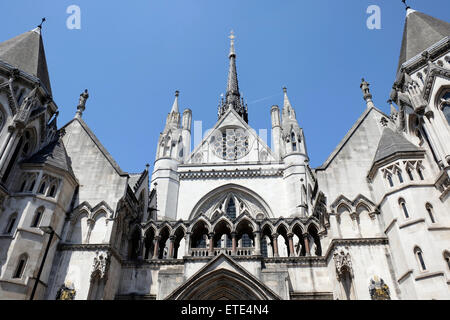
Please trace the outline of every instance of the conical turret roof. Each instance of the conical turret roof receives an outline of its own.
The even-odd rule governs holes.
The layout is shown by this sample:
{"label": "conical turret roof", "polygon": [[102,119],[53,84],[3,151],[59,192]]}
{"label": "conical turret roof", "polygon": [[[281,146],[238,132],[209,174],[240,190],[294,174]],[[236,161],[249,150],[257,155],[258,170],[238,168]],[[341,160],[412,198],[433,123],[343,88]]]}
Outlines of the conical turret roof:
{"label": "conical turret roof", "polygon": [[402,64],[414,57],[444,38],[450,35],[450,23],[446,22],[420,12],[408,8],[405,23],[401,49],[398,67],[400,70]]}
{"label": "conical turret roof", "polygon": [[27,73],[40,79],[42,83],[51,95],[51,89],[44,47],[40,29],[39,27],[35,29],[24,33],[9,40],[0,43],[0,60],[9,64]]}

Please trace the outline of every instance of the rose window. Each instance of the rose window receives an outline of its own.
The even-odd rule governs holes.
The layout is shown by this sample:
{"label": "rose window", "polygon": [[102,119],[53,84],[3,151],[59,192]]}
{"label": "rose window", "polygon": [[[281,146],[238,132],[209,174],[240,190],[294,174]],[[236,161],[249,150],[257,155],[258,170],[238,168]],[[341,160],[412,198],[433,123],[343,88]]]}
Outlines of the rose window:
{"label": "rose window", "polygon": [[217,130],[212,136],[210,140],[211,145],[213,149],[214,154],[219,157],[225,160],[236,160],[241,158],[245,156],[249,153],[249,136],[248,132],[240,128],[235,129],[229,129]]}

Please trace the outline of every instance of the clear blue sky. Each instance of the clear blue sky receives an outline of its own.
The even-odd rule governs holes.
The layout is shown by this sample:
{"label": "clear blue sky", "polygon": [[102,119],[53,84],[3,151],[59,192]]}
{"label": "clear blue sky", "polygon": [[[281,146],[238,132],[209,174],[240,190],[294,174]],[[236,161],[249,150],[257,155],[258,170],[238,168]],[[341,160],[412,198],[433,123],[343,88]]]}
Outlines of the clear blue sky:
{"label": "clear blue sky", "polygon": [[[147,162],[153,166],[157,142],[172,104],[175,90],[180,90],[181,109],[188,107],[193,110],[193,120],[202,120],[204,129],[211,128],[217,120],[217,107],[221,93],[225,92],[228,67],[229,31],[234,28],[236,36],[237,64],[240,88],[249,104],[249,123],[254,129],[270,128],[270,107],[275,104],[282,105],[282,87],[287,86],[290,100],[296,110],[299,123],[304,129],[312,167],[322,165],[366,107],[359,87],[362,76],[370,83],[376,106],[386,112],[390,112],[386,102],[395,77],[406,11],[400,0],[367,0],[317,1],[289,0],[266,1],[258,0],[230,0],[224,1],[194,0],[101,1],[75,0],[18,0],[1,2],[0,42],[36,27],[42,17],[46,17],[43,34],[54,99],[60,109],[59,126],[64,125],[74,116],[80,93],[86,88],[91,92],[83,118],[123,169],[129,172],[141,172]],[[410,7],[446,21],[450,21],[450,0],[409,0]],[[366,27],[367,7],[373,4],[381,7],[381,30],[370,30]],[[67,6],[77,4],[81,9],[81,30],[66,29]],[[267,100],[251,103],[269,96]]]}

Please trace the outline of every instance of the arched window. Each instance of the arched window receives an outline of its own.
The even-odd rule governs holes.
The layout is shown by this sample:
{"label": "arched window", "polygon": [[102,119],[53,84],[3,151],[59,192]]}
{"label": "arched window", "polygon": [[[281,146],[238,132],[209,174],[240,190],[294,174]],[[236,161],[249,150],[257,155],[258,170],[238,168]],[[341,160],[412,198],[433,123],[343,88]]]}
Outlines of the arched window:
{"label": "arched window", "polygon": [[445,251],[444,254],[444,259],[446,262],[448,268],[450,271],[450,253],[447,251]]}
{"label": "arched window", "polygon": [[406,170],[409,177],[412,182],[414,179],[414,177],[413,177],[411,169],[408,167],[407,166]]}
{"label": "arched window", "polygon": [[407,209],[406,204],[404,199],[400,198],[399,200],[399,204],[401,207],[404,215],[407,220],[409,218],[409,214]]}
{"label": "arched window", "polygon": [[295,133],[293,131],[291,134],[292,152],[293,150],[294,152],[297,151],[297,146],[295,137]]}
{"label": "arched window", "polygon": [[392,178],[390,174],[386,174],[388,175],[386,177],[389,183],[390,187],[393,187],[394,186]]}
{"label": "arched window", "polygon": [[430,218],[431,222],[434,223],[436,222],[434,216],[433,212],[433,208],[431,204],[429,203],[426,204],[426,209]]}
{"label": "arched window", "polygon": [[50,197],[54,198],[56,194],[56,186],[54,183],[50,188],[48,193],[48,197]]}
{"label": "arched window", "polygon": [[5,123],[5,118],[4,113],[1,111],[2,107],[0,103],[0,132],[3,128]]}
{"label": "arched window", "polygon": [[419,168],[418,166],[417,171],[421,180],[424,180],[423,172],[422,171],[420,167]]}
{"label": "arched window", "polygon": [[34,188],[36,181],[34,178],[29,186],[28,191],[28,192],[32,192]]}
{"label": "arched window", "polygon": [[46,181],[43,181],[40,186],[38,192],[40,194],[44,194],[45,192],[46,185]]}
{"label": "arched window", "polygon": [[24,135],[24,140],[22,150],[22,157],[24,157],[28,156],[31,150],[32,145],[31,144],[31,135],[30,131],[26,131]]}
{"label": "arched window", "polygon": [[35,213],[35,215],[32,222],[31,227],[36,228],[38,227],[43,214],[44,209],[43,208],[39,208]]}
{"label": "arched window", "polygon": [[13,278],[18,279],[22,278],[26,264],[28,259],[26,254],[23,254],[19,259],[16,269],[14,273]]}
{"label": "arched window", "polygon": [[235,219],[236,217],[236,208],[235,203],[233,197],[231,197],[229,201],[227,206],[226,213],[227,217],[231,219]]}
{"label": "arched window", "polygon": [[397,175],[400,183],[403,183],[403,178],[400,170],[397,170]]}
{"label": "arched window", "polygon": [[10,217],[7,225],[4,232],[6,234],[11,234],[15,225],[17,218],[17,213],[13,213]]}
{"label": "arched window", "polygon": [[24,179],[19,190],[19,192],[23,192],[25,191],[26,183],[27,181],[25,177]]}
{"label": "arched window", "polygon": [[426,266],[425,264],[422,250],[418,247],[415,247],[414,252],[419,263],[419,266],[421,271],[425,271],[426,270]]}
{"label": "arched window", "polygon": [[445,118],[446,118],[448,124],[450,125],[450,90],[447,90],[442,96],[440,100],[441,104],[440,106]]}

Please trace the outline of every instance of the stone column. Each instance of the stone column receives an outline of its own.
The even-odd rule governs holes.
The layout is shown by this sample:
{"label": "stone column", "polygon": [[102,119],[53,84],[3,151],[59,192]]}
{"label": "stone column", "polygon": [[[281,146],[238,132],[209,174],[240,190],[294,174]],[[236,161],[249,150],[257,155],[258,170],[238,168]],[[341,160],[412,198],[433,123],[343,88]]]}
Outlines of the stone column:
{"label": "stone column", "polygon": [[209,256],[214,256],[214,233],[211,233],[208,235],[209,239]]}
{"label": "stone column", "polygon": [[9,154],[14,145],[15,139],[17,135],[17,131],[13,133],[8,142],[0,160],[0,168],[5,169],[1,171],[1,176],[3,176],[3,172],[7,169],[6,168],[5,164]]}
{"label": "stone column", "polygon": [[254,235],[255,250],[254,254],[257,255],[261,255],[261,244],[260,231],[256,231],[252,234]]}
{"label": "stone column", "polygon": [[272,235],[273,251],[273,256],[275,257],[279,257],[278,248],[278,243],[277,241],[278,235],[279,234],[275,233],[273,234]]}
{"label": "stone column", "polygon": [[293,237],[294,236],[293,233],[288,233],[287,235],[289,243],[289,256],[291,257],[295,256],[295,252],[294,248]]}
{"label": "stone column", "polygon": [[10,130],[8,130],[7,135],[1,147],[0,148],[0,160],[3,155],[4,151],[10,140],[12,133],[12,131]]}
{"label": "stone column", "polygon": [[153,256],[152,258],[154,259],[158,259],[159,253],[159,243],[160,237],[158,236],[156,236],[154,240],[154,251]]}
{"label": "stone column", "polygon": [[190,240],[190,234],[188,231],[185,236],[185,256],[189,256],[190,254],[191,241]]}
{"label": "stone column", "polygon": [[311,256],[310,252],[309,243],[309,237],[308,239],[309,234],[308,233],[304,233],[303,235],[304,241],[305,246],[306,256]]}
{"label": "stone column", "polygon": [[232,240],[232,255],[236,255],[236,248],[237,250],[236,241],[236,232],[232,232],[231,234]]}
{"label": "stone column", "polygon": [[169,259],[173,259],[174,257],[174,242],[175,238],[174,236],[170,236],[169,239],[170,239],[169,248]]}

